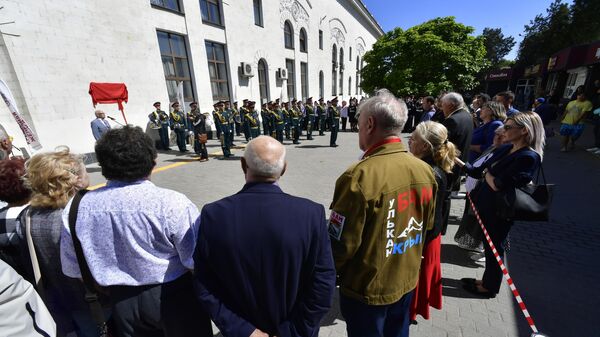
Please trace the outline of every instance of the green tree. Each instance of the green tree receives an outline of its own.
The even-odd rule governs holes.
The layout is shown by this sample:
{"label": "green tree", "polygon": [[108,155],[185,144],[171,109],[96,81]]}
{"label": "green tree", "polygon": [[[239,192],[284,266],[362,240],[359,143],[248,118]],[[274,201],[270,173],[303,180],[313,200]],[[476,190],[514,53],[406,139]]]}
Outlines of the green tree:
{"label": "green tree", "polygon": [[434,19],[420,25],[415,26],[405,31],[400,28],[396,28],[378,39],[371,50],[365,54],[364,59],[366,64],[361,73],[362,77],[361,87],[369,93],[379,88],[386,88],[397,95],[420,94],[436,94],[443,90],[451,90],[465,91],[473,89],[477,84],[476,76],[487,64],[485,57],[486,51],[484,45],[483,37],[472,36],[474,28],[455,22],[454,16]]}
{"label": "green tree", "polygon": [[588,43],[600,39],[600,19],[598,16],[600,13],[600,1],[596,0],[575,0],[570,9],[572,18],[571,21],[571,30],[574,43],[579,44]]}
{"label": "green tree", "polygon": [[543,62],[550,55],[573,44],[573,40],[571,32],[571,15],[569,6],[559,0],[555,0],[546,11],[546,15],[537,15],[529,24],[525,26],[524,38],[520,45],[517,60],[517,64],[522,65],[528,65]]}
{"label": "green tree", "polygon": [[484,28],[482,35],[484,38],[484,43],[486,50],[486,58],[490,63],[490,67],[497,67],[502,59],[509,53],[516,43],[512,36],[505,37],[500,28]]}

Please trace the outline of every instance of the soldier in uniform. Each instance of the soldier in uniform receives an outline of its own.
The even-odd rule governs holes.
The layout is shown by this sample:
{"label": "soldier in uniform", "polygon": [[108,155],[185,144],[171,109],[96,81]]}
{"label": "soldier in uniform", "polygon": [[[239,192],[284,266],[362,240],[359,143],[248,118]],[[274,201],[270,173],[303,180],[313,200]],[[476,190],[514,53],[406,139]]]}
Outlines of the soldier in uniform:
{"label": "soldier in uniform", "polygon": [[324,135],[324,134],[326,123],[325,123],[327,115],[327,111],[324,104],[324,99],[320,97],[319,101],[319,105],[317,107],[317,114],[319,121],[319,135]]}
{"label": "soldier in uniform", "polygon": [[240,137],[241,133],[241,127],[243,112],[241,112],[238,108],[238,103],[236,100],[233,104],[233,108],[232,109],[234,117],[235,125],[235,135]]}
{"label": "soldier in uniform", "polygon": [[247,143],[249,141],[251,136],[250,132],[250,128],[244,116],[248,113],[248,105],[249,101],[248,99],[244,99],[242,108],[240,109],[242,126],[242,131],[244,134],[244,136]]}
{"label": "soldier in uniform", "polygon": [[224,101],[224,113],[228,116],[229,126],[231,130],[230,134],[229,132],[230,142],[229,141],[230,147],[231,147],[235,146],[234,142],[233,144],[235,132],[235,117],[233,111],[231,107],[231,102],[229,101]]}
{"label": "soldier in uniform", "polygon": [[312,101],[312,97],[310,97],[306,99],[305,106],[305,117],[307,121],[306,127],[307,133],[307,140],[313,140],[312,133],[314,127],[315,119],[313,105]]}
{"label": "soldier in uniform", "polygon": [[247,112],[245,116],[245,121],[250,131],[250,135],[251,139],[257,138],[260,134],[260,122],[258,117],[258,113],[254,110],[255,108],[255,102],[253,101],[249,101],[247,107]]}
{"label": "soldier in uniform", "polygon": [[331,107],[330,105],[328,113],[330,128],[331,126],[330,145],[332,147],[337,147],[336,141],[339,130],[340,116],[340,112],[337,106],[338,99],[336,96],[331,102]]}
{"label": "soldier in uniform", "polygon": [[274,108],[275,109],[271,111],[271,120],[273,121],[273,125],[275,132],[275,138],[282,143],[283,143],[283,136],[285,124],[285,116],[282,109],[280,108],[279,104],[279,100],[276,100]]}
{"label": "soldier in uniform", "polygon": [[[200,161],[208,161],[208,155],[206,145],[206,137],[207,133],[206,126],[206,120],[207,116],[201,113],[198,107],[197,102],[190,103],[191,110],[188,115],[189,122],[188,125],[193,129],[194,135],[194,152],[200,156]],[[201,134],[203,139],[201,142]]]}
{"label": "soldier in uniform", "polygon": [[230,109],[224,109],[223,107],[226,102],[220,101],[219,108],[217,112],[217,117],[219,120],[219,124],[221,128],[221,138],[220,136],[221,146],[224,157],[231,157],[231,139],[233,135],[233,131],[231,126],[233,119]]}
{"label": "soldier in uniform", "polygon": [[169,125],[169,117],[167,113],[161,109],[161,102],[156,102],[152,105],[155,107],[155,111],[151,112],[148,116],[153,125],[151,129],[157,129],[159,134],[160,140],[160,148],[167,151],[171,150],[169,144],[169,131],[168,133]]}
{"label": "soldier in uniform", "polygon": [[267,103],[263,103],[261,109],[261,117],[262,121],[263,133],[265,135],[270,135],[269,118],[269,110],[268,105]]}
{"label": "soldier in uniform", "polygon": [[213,119],[215,126],[216,131],[217,139],[221,139],[221,130],[220,119],[219,117],[222,104],[221,100],[213,105],[214,109],[212,115],[213,115]]}
{"label": "soldier in uniform", "polygon": [[176,133],[177,145],[180,152],[187,152],[186,145],[187,124],[186,117],[180,107],[179,102],[174,102],[172,105],[173,110],[170,114],[170,125],[172,130]]}
{"label": "soldier in uniform", "polygon": [[282,102],[281,110],[284,116],[284,123],[285,139],[290,141],[291,137],[291,122],[289,112],[289,102]]}
{"label": "soldier in uniform", "polygon": [[300,121],[301,114],[297,108],[295,98],[292,102],[291,109],[290,107],[289,113],[291,121],[292,135],[294,145],[295,144],[300,144],[299,140],[301,132],[301,119]]}

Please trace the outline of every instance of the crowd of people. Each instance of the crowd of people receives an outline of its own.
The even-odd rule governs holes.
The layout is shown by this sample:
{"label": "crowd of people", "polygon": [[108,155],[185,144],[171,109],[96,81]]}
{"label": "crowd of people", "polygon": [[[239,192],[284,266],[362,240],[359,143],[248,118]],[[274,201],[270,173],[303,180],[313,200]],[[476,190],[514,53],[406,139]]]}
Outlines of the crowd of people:
{"label": "crowd of people", "polygon": [[[29,305],[38,311],[19,320],[3,321],[0,325],[20,324],[24,332],[42,328],[49,335],[97,336],[104,320],[114,336],[212,336],[211,319],[224,336],[317,336],[321,320],[331,307],[336,284],[340,292],[340,309],[350,337],[381,336],[408,336],[409,326],[419,315],[429,320],[429,308],[442,309],[441,238],[446,232],[452,196],[459,198],[462,177],[467,174],[466,188],[501,256],[514,220],[497,215],[495,204],[496,194],[528,184],[541,164],[545,141],[544,123],[537,113],[512,110],[509,93],[498,94],[493,100],[485,94],[477,95],[469,108],[457,92],[422,98],[423,113],[414,124],[407,147],[399,137],[409,118],[409,106],[384,89],[359,104],[355,99],[337,109],[337,98],[314,106],[309,98],[304,104],[268,102],[260,123],[252,101],[247,101],[238,111],[240,124],[226,101],[215,104],[214,117],[225,157],[234,132],[245,133],[248,143],[240,163],[246,182],[237,193],[198,208],[183,194],[154,185],[150,179],[157,157],[157,146],[168,149],[168,129],[174,130],[180,151],[186,151],[186,130],[194,132],[194,149],[206,159],[207,115],[199,113],[196,103],[186,117],[175,103],[169,115],[161,110],[159,101],[148,118],[161,135],[158,144],[139,127],[110,128],[103,122],[95,123],[99,135],[94,150],[107,186],[87,192],[89,181],[82,158],[65,148],[38,154],[26,161],[18,158],[0,160],[0,199],[8,204],[0,210],[0,253],[2,270],[11,271],[10,287],[28,290]],[[284,193],[277,182],[289,170],[283,138],[288,124],[291,139],[296,141],[305,128],[309,140],[313,130],[325,131],[328,119],[333,143],[342,118],[349,118],[351,131],[357,131],[362,157],[339,176],[334,189],[328,220],[323,205]],[[461,248],[484,252],[485,270],[482,281],[465,275],[463,289],[480,298],[493,298],[499,291],[503,274],[467,205],[455,239]],[[23,286],[22,278],[32,283],[37,292]]]}

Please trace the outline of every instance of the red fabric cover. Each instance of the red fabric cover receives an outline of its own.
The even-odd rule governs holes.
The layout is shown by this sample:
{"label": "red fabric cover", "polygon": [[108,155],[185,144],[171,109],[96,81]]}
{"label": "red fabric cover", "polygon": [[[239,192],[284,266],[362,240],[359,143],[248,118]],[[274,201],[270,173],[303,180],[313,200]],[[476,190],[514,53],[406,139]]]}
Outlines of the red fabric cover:
{"label": "red fabric cover", "polygon": [[123,107],[122,102],[128,102],[128,93],[126,85],[123,83],[102,83],[90,82],[89,93],[91,95],[94,107],[99,103],[118,103],[119,110],[123,111]]}
{"label": "red fabric cover", "polygon": [[424,248],[420,272],[419,280],[413,296],[410,308],[410,319],[415,320],[418,313],[425,319],[429,319],[429,306],[439,309],[442,309],[442,281],[440,260],[441,244],[441,235],[438,235],[435,239],[431,240]]}

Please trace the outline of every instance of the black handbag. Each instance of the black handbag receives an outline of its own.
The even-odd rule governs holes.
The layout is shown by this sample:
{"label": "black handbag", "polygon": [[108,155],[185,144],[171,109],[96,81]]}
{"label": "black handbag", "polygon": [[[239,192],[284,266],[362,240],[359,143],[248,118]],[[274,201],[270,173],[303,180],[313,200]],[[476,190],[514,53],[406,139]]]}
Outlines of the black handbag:
{"label": "black handbag", "polygon": [[[521,221],[549,221],[549,213],[553,196],[554,184],[547,184],[542,163],[536,176],[535,183],[531,183],[525,186],[506,190],[497,193],[496,203],[497,215],[503,219]],[[540,174],[541,173],[543,180],[542,184],[538,183]]]}

